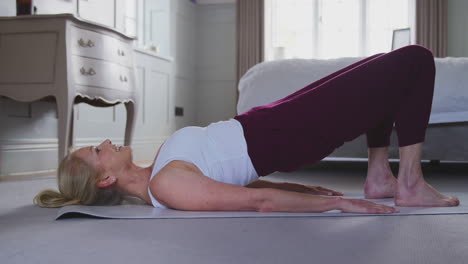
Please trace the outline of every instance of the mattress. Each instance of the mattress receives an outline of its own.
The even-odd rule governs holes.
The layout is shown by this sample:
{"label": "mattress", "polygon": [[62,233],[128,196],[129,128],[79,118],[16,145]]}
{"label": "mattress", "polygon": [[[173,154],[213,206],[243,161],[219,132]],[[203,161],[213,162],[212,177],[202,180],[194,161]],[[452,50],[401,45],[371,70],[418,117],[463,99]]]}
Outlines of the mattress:
{"label": "mattress", "polygon": [[[239,83],[239,98],[237,106],[237,112],[242,113],[254,107],[272,102],[282,98],[292,93],[321,78],[363,58],[354,57],[356,58],[342,58],[325,60],[311,59],[292,59],[259,63],[250,69],[241,79]],[[436,74],[434,96],[431,115],[429,123],[434,124],[461,122],[468,122],[468,58],[450,58],[435,58]]]}

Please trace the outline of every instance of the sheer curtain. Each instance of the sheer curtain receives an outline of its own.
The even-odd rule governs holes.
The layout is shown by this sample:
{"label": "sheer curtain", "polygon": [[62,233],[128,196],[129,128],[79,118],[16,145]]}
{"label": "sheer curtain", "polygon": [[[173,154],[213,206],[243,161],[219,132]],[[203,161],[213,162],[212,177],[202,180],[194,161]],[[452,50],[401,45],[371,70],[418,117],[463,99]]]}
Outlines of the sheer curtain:
{"label": "sheer curtain", "polygon": [[392,36],[394,29],[408,28],[414,16],[410,12],[410,0],[265,0],[265,59],[270,60],[294,58],[311,58],[322,59],[342,57],[362,57],[382,52],[387,52],[391,50]]}
{"label": "sheer curtain", "polygon": [[432,51],[435,57],[447,57],[447,42],[448,38],[447,34],[448,28],[447,16],[448,10],[448,0],[416,0],[416,17],[415,21],[416,33],[416,38],[415,42],[426,47]]}

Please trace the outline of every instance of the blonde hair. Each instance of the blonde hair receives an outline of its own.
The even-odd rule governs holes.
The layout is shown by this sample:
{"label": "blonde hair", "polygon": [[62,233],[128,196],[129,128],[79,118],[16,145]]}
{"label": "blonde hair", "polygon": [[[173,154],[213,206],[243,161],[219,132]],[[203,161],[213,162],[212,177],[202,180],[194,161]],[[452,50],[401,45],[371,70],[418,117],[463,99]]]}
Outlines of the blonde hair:
{"label": "blonde hair", "polygon": [[119,204],[122,200],[123,195],[118,191],[114,185],[104,188],[97,187],[97,177],[99,172],[80,158],[70,153],[60,163],[57,176],[59,192],[52,190],[44,190],[34,197],[34,203],[42,207],[61,207],[69,205],[114,205]]}

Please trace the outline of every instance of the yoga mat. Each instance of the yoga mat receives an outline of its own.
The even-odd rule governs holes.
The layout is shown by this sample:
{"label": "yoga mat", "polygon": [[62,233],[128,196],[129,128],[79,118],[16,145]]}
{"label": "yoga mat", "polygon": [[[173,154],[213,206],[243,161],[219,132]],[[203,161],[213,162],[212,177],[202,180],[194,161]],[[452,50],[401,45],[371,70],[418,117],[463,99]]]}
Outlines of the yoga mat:
{"label": "yoga mat", "polygon": [[[460,205],[456,207],[397,207],[400,211],[399,213],[389,214],[366,214],[346,213],[336,210],[329,211],[322,213],[296,213],[274,212],[233,211],[183,211],[179,210],[155,208],[148,205],[129,205],[107,206],[67,206],[60,209],[56,217],[56,220],[64,218],[81,217],[92,217],[114,219],[183,219],[212,218],[254,218],[273,217],[277,218],[286,217],[338,217],[361,216],[392,216],[413,215],[468,214],[468,203],[463,202],[468,200],[468,193],[449,193],[458,197],[460,201]],[[388,199],[365,199],[367,200],[391,206],[395,206],[393,198]],[[356,198],[363,199],[363,194],[351,194],[343,196],[346,198]]]}

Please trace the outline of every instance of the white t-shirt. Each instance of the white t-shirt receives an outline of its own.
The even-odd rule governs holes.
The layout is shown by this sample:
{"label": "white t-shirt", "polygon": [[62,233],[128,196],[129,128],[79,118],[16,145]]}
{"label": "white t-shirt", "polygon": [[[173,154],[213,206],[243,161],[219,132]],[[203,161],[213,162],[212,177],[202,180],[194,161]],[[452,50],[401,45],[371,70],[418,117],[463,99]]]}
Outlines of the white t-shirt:
{"label": "white t-shirt", "polygon": [[[197,166],[204,175],[221,182],[242,186],[244,186],[258,179],[258,175],[254,168],[247,151],[247,145],[244,136],[242,125],[235,119],[213,123],[206,127],[197,127],[193,126],[182,128],[169,137],[161,147],[158,155],[155,161],[150,180],[166,165],[172,161],[177,160],[189,162]],[[154,207],[167,208],[156,200],[148,187],[148,192]]]}

